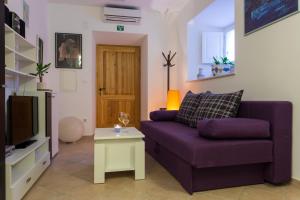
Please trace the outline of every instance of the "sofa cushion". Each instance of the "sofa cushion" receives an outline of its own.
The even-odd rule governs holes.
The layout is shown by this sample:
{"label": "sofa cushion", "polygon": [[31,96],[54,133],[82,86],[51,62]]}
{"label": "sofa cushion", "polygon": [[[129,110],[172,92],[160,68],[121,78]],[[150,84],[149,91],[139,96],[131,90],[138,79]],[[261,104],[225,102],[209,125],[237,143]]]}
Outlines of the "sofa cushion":
{"label": "sofa cushion", "polygon": [[170,151],[183,160],[189,163],[196,168],[204,168],[208,167],[240,165],[244,164],[265,163],[272,161],[272,141],[265,139],[255,140],[257,139],[249,140],[212,140],[198,136],[198,130],[176,122],[161,122],[145,121],[141,123],[141,129],[145,136],[150,138]]}
{"label": "sofa cushion", "polygon": [[270,138],[270,125],[268,121],[256,119],[238,118],[227,118],[223,119],[214,119],[202,120],[198,121],[197,130],[198,128],[199,135],[204,137],[216,139],[247,139],[258,138],[256,139],[263,138]]}
{"label": "sofa cushion", "polygon": [[201,101],[192,118],[190,122],[189,126],[195,128],[197,127],[197,123],[199,120],[208,119],[224,118],[235,117],[237,114],[241,100],[243,92],[243,90],[237,92],[225,94],[216,94],[208,93],[202,96]]}
{"label": "sofa cushion", "polygon": [[192,117],[193,117],[196,110],[200,103],[203,93],[197,94],[192,93],[194,92],[189,91],[185,96],[180,106],[180,108],[176,117],[176,121],[188,125],[191,121]]}
{"label": "sofa cushion", "polygon": [[174,121],[177,115],[178,111],[171,111],[163,110],[161,111],[154,111],[150,113],[150,119],[153,121]]}

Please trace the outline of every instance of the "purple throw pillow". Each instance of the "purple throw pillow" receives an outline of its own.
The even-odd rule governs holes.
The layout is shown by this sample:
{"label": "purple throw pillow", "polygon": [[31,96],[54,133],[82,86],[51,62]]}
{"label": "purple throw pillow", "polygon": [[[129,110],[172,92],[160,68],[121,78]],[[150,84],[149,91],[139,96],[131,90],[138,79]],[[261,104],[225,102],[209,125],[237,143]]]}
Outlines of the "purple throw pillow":
{"label": "purple throw pillow", "polygon": [[150,119],[153,121],[174,121],[177,115],[178,111],[154,111],[150,113]]}
{"label": "purple throw pillow", "polygon": [[212,119],[202,120],[198,121],[197,128],[200,136],[217,139],[251,139],[270,138],[270,125],[268,121],[256,119],[238,118],[225,118],[223,119]]}

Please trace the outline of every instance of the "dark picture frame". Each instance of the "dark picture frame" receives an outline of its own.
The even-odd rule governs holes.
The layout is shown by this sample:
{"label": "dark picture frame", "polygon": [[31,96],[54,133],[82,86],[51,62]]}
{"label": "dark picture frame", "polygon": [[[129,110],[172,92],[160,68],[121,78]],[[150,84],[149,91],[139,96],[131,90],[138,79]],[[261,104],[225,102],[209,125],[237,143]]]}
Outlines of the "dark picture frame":
{"label": "dark picture frame", "polygon": [[25,0],[23,0],[23,19],[25,23],[26,27],[29,27],[30,19],[29,20],[30,12],[30,8],[28,4]]}
{"label": "dark picture frame", "polygon": [[245,35],[247,35],[257,31],[270,25],[288,17],[295,14],[299,12],[299,5],[298,0],[276,0],[272,1],[260,0],[244,0],[245,20]]}
{"label": "dark picture frame", "polygon": [[55,61],[56,63],[55,67],[57,68],[78,69],[82,69],[82,34],[66,33],[55,33],[55,54],[56,56]]}
{"label": "dark picture frame", "polygon": [[38,36],[37,37],[37,46],[36,44],[37,48],[37,61],[39,64],[43,64],[44,50],[43,51],[44,44],[43,40]]}

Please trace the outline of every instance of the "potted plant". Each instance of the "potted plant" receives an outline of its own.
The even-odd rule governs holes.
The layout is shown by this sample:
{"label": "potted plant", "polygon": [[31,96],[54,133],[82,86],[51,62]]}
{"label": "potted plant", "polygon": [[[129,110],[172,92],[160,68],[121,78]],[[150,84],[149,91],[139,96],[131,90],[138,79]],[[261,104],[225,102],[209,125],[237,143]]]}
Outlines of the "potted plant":
{"label": "potted plant", "polygon": [[46,89],[46,86],[44,82],[43,83],[43,78],[46,73],[48,73],[48,71],[50,67],[51,63],[45,65],[41,63],[39,63],[35,64],[37,65],[36,69],[36,73],[31,73],[31,74],[39,77],[39,82],[37,84],[37,89]]}
{"label": "potted plant", "polygon": [[215,57],[213,57],[214,62],[213,63],[212,68],[212,72],[214,76],[215,76],[222,73],[223,72],[228,72],[226,73],[232,72],[232,71],[234,68],[234,62],[230,61],[227,57],[220,57],[220,59],[219,59]]}

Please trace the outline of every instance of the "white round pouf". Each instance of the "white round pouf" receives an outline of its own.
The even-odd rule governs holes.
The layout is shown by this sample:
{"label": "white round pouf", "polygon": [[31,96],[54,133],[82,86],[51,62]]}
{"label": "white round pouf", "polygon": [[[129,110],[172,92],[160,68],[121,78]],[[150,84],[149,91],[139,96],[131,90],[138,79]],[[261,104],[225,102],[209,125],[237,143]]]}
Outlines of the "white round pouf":
{"label": "white round pouf", "polygon": [[75,117],[65,117],[67,118],[63,118],[59,123],[59,139],[64,142],[69,143],[75,142],[79,140],[80,140],[83,135],[84,131],[84,126],[83,122],[79,119]]}

